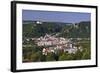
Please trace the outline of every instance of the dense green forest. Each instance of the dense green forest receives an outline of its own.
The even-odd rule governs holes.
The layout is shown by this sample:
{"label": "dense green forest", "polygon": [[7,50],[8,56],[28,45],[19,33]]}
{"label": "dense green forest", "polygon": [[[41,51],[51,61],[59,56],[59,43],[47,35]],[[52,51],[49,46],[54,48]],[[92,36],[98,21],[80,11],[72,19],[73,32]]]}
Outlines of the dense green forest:
{"label": "dense green forest", "polygon": [[[26,38],[38,38],[42,36],[45,36],[45,34],[55,35],[56,37],[73,38],[73,41],[75,41],[74,38],[83,38],[82,40],[76,40],[77,45],[76,46],[82,46],[83,49],[83,51],[80,51],[79,50],[75,54],[70,54],[68,52],[63,52],[58,50],[58,49],[57,54],[54,54],[54,53],[50,53],[46,56],[42,54],[42,48],[43,48],[43,46],[42,47],[37,46],[36,44],[34,44],[34,41],[30,40],[31,41],[25,42],[23,43],[24,45],[31,45],[31,47],[23,47],[23,62],[42,62],[42,61],[44,62],[44,61],[63,61],[63,60],[84,60],[84,59],[90,59],[91,58],[91,52],[90,51],[91,51],[91,47],[90,48],[91,40],[90,39],[91,36],[90,36],[91,33],[90,32],[91,32],[91,26],[90,26],[91,24],[90,21],[83,21],[78,23],[72,24],[72,23],[60,23],[60,22],[42,22],[42,24],[38,24],[34,22],[34,23],[32,21],[27,21],[25,23],[23,22],[23,42]],[[87,38],[87,39],[84,39],[84,38]],[[89,40],[87,40],[89,38]],[[79,43],[77,43],[78,41]]]}
{"label": "dense green forest", "polygon": [[50,34],[55,34],[59,33],[58,37],[59,36],[60,36],[68,38],[86,38],[90,37],[90,22],[88,21],[86,22],[82,22],[74,24],[68,23],[64,23],[50,22],[44,22],[41,24],[31,23],[23,24],[23,37],[28,37],[26,38],[32,37],[30,38],[34,37],[38,37],[43,36],[47,33]]}

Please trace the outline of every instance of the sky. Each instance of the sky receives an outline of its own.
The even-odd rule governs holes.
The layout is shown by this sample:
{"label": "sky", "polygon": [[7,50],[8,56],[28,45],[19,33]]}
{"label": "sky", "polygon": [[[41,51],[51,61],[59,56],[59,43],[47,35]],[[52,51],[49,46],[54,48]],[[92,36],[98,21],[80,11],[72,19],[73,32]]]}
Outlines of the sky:
{"label": "sky", "polygon": [[39,21],[52,22],[58,22],[71,23],[77,23],[83,21],[90,21],[91,19],[91,14],[89,13],[84,13],[80,12],[82,13],[78,12],[65,12],[51,11],[44,11],[30,10],[23,10],[22,13],[22,20],[26,20]]}

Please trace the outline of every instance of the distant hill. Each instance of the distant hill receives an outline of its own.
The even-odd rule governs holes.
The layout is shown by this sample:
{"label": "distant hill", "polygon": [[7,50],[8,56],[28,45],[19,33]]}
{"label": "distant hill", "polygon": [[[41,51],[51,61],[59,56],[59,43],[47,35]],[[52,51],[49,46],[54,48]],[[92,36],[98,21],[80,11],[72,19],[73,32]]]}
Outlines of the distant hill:
{"label": "distant hill", "polygon": [[[49,23],[58,24],[62,24],[69,25],[73,23],[69,23],[59,22],[44,22],[44,21],[41,23]],[[39,21],[37,21],[27,20],[23,20],[22,23],[24,24],[35,23]]]}
{"label": "distant hill", "polygon": [[91,33],[90,28],[91,30],[90,26],[91,28],[90,24],[91,25],[90,21],[85,21],[73,24],[72,23],[68,23],[56,22],[47,22],[33,21],[23,21],[23,37],[29,37],[27,38],[32,37],[37,37],[44,36],[46,33],[55,35],[55,34],[59,33],[58,38],[60,36],[70,38],[79,38],[77,37],[81,38],[85,38],[90,37],[90,31]]}
{"label": "distant hill", "polygon": [[73,25],[69,25],[71,26],[66,25],[61,32],[60,36],[62,36],[72,38],[86,38],[90,37],[90,34],[91,30],[90,32],[91,28],[91,23],[89,21],[85,21],[85,22],[76,23]]}

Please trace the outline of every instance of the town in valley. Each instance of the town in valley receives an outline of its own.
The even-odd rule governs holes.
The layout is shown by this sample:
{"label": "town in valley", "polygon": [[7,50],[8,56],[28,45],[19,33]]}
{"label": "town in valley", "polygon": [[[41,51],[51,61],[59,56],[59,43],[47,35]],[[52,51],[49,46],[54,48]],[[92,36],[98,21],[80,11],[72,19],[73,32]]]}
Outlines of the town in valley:
{"label": "town in valley", "polygon": [[24,64],[26,62],[41,62],[52,61],[56,61],[73,60],[84,60],[89,59],[91,58],[90,54],[91,56],[90,47],[90,23],[89,21],[76,23],[77,24],[67,23],[51,22],[34,21],[23,21],[23,41],[22,45],[23,49],[23,60]]}

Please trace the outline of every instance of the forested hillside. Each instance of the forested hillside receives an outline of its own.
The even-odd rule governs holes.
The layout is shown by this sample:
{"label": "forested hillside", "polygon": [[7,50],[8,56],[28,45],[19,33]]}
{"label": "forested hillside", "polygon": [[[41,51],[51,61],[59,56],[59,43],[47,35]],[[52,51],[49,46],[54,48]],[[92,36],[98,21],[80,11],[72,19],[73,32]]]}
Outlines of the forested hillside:
{"label": "forested hillside", "polygon": [[90,29],[91,25],[90,27],[90,22],[88,21],[76,23],[75,24],[69,23],[64,23],[50,22],[42,22],[42,24],[38,24],[34,22],[32,24],[32,21],[28,21],[24,23],[23,24],[23,37],[28,37],[26,38],[31,37],[38,37],[43,36],[47,33],[48,34],[52,34],[50,35],[54,34],[52,35],[60,34],[56,36],[60,36],[70,38],[86,38],[90,37]]}

